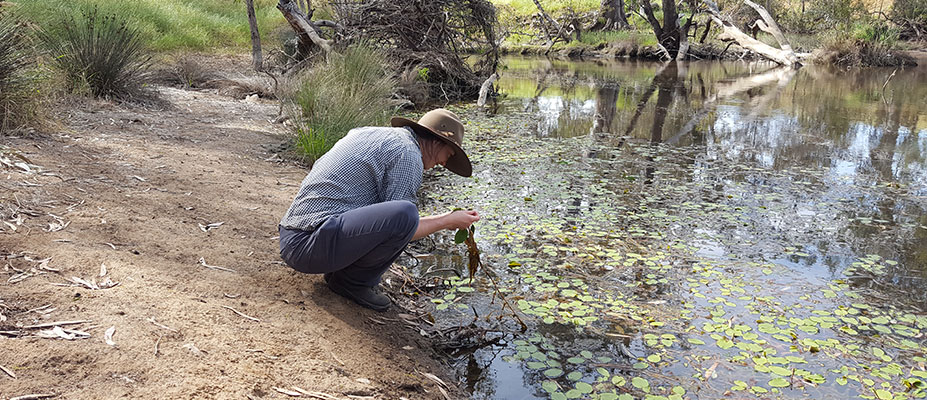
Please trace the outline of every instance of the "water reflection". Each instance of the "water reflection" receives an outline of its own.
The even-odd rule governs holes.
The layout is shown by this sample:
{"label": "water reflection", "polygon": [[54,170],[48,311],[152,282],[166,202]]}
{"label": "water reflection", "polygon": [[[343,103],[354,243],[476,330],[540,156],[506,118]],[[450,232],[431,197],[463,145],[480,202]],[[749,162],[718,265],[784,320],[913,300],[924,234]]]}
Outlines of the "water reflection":
{"label": "water reflection", "polygon": [[792,165],[796,162],[816,166],[828,166],[843,174],[878,171],[883,178],[923,184],[927,175],[923,149],[927,140],[927,87],[919,83],[927,80],[925,69],[900,70],[886,83],[893,70],[876,69],[848,72],[838,72],[812,67],[797,70],[760,64],[671,63],[666,65],[623,62],[569,62],[525,59],[507,59],[507,73],[499,80],[502,91],[508,95],[499,112],[514,111],[534,115],[536,136],[564,138],[591,135],[601,139],[620,140],[620,136],[683,146],[699,144],[708,146],[710,153],[736,160],[755,161],[768,168],[775,168],[777,163]]}

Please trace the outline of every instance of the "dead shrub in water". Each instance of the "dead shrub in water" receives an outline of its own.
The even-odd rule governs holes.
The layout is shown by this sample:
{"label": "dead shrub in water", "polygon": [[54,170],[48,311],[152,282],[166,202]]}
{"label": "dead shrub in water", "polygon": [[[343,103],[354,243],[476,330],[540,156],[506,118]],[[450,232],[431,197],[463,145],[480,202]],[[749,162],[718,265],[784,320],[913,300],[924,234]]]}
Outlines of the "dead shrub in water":
{"label": "dead shrub in water", "polygon": [[85,90],[96,97],[128,98],[141,94],[141,87],[149,66],[151,58],[138,31],[115,15],[101,15],[95,7],[83,12],[79,18],[70,17],[58,28],[40,30],[40,37],[47,47],[53,59],[52,65],[63,72],[67,80],[68,89],[79,92]]}
{"label": "dead shrub in water", "polygon": [[387,64],[382,53],[365,44],[358,44],[344,50],[341,54],[333,53],[328,59],[297,75],[287,86],[285,95],[288,112],[293,122],[297,150],[311,163],[318,159],[352,128],[364,126],[382,125],[391,111],[395,108],[390,98],[395,88],[395,82],[383,67]]}
{"label": "dead shrub in water", "polygon": [[31,88],[36,81],[29,75],[33,58],[29,51],[29,47],[25,37],[22,33],[23,29],[14,19],[0,14],[0,134],[10,132],[19,128],[30,122],[34,115],[36,103],[33,98],[37,92]]}

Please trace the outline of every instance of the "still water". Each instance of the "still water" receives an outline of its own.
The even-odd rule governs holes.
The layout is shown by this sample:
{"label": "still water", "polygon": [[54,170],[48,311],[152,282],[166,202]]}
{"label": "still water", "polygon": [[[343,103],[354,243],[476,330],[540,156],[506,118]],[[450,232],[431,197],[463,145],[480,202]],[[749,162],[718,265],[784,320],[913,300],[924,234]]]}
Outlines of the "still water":
{"label": "still water", "polygon": [[486,109],[455,108],[468,121],[466,147],[474,164],[474,178],[464,179],[442,171],[428,178],[422,198],[424,214],[463,207],[481,212],[475,237],[482,254],[483,268],[468,282],[465,247],[448,237],[413,247],[419,257],[403,260],[437,285],[430,292],[437,329],[433,337],[452,358],[463,388],[475,399],[591,398],[595,399],[836,398],[924,398],[927,384],[927,312],[927,68],[838,71],[815,67],[780,69],[768,64],[712,63],[567,62],[535,58],[509,58],[498,83],[504,95]]}

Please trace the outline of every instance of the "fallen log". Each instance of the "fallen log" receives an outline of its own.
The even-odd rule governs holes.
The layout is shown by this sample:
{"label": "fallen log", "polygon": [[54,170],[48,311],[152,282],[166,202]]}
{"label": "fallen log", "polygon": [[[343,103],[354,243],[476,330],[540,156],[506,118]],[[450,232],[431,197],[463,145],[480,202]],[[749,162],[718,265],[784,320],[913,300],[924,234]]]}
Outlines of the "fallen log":
{"label": "fallen log", "polygon": [[704,0],[707,11],[714,22],[721,26],[723,32],[718,38],[725,41],[732,40],[742,47],[781,65],[790,66],[801,66],[799,57],[788,44],[778,27],[764,8],[748,0],[743,1],[757,10],[766,22],[758,26],[772,33],[782,48],[776,48],[753,38],[738,28],[726,17],[721,14],[716,4],[710,0]]}

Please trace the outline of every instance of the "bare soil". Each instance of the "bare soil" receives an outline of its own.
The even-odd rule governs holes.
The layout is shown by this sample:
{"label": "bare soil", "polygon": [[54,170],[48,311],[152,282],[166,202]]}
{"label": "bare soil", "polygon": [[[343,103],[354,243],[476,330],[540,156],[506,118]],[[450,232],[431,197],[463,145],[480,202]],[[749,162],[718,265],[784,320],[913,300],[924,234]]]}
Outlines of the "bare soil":
{"label": "bare soil", "polygon": [[[0,218],[0,270],[0,352],[0,364],[16,377],[0,372],[0,398],[46,393],[69,399],[131,398],[258,399],[290,398],[277,388],[311,398],[445,399],[430,373],[450,382],[419,332],[395,309],[384,314],[363,309],[327,290],[320,276],[301,275],[281,263],[278,253],[277,224],[294,196],[307,169],[295,163],[282,161],[268,149],[283,142],[285,127],[272,122],[277,115],[277,102],[235,99],[218,91],[158,87],[164,106],[144,107],[91,99],[55,107],[53,111],[62,127],[49,134],[0,140],[42,168],[38,172],[0,166]],[[42,338],[37,335],[54,333],[51,328],[26,328],[36,324],[77,320],[91,321],[62,327],[91,334],[84,339]],[[99,285],[108,278],[118,286],[96,290],[74,283],[73,276]],[[247,60],[233,60],[235,69],[247,70]],[[109,328],[116,328],[110,345],[103,337]],[[221,224],[204,232],[207,224]]]}

